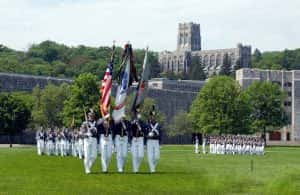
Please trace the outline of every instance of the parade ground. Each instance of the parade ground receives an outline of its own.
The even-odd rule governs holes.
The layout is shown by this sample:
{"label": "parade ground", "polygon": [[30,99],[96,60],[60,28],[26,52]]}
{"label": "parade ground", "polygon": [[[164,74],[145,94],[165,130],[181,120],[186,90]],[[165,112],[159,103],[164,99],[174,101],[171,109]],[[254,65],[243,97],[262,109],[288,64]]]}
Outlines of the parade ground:
{"label": "parade ground", "polygon": [[35,147],[0,148],[0,194],[86,194],[117,193],[140,194],[144,193],[167,194],[196,194],[200,193],[205,194],[300,194],[300,147],[273,147],[267,148],[265,156],[237,155],[215,155],[209,154],[205,155],[193,153],[193,146],[167,146],[163,145],[161,149],[161,158],[157,168],[157,173],[153,174],[149,173],[146,157],[142,163],[141,172],[137,174],[132,173],[131,161],[129,158],[126,167],[125,173],[121,174],[117,173],[115,155],[109,169],[109,173],[105,174],[101,173],[99,156],[93,167],[90,175],[85,175],[82,161],[73,157],[37,156]]}

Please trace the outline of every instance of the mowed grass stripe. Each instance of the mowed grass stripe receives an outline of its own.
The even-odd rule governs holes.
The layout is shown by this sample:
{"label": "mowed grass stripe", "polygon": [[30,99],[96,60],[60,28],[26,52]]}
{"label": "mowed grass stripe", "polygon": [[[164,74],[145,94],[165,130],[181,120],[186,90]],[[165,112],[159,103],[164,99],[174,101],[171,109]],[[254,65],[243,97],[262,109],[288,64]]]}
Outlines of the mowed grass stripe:
{"label": "mowed grass stripe", "polygon": [[[267,148],[267,154],[264,156],[255,156],[248,155],[242,156],[234,155],[197,155],[193,153],[193,146],[167,146],[163,145],[161,149],[161,157],[156,174],[149,174],[148,165],[146,155],[142,164],[140,174],[133,174],[131,164],[130,153],[124,174],[117,174],[115,155],[113,157],[109,174],[101,174],[100,158],[98,158],[92,169],[93,174],[89,175],[84,175],[83,163],[78,159],[71,157],[64,158],[53,156],[38,156],[34,147],[28,148],[0,148],[0,193],[17,194],[89,194],[110,193],[127,192],[140,194],[148,192],[155,193],[195,193],[232,194],[272,194],[276,193],[283,194],[300,194],[300,148],[292,147],[281,147]],[[253,171],[251,171],[250,163],[253,159]]]}

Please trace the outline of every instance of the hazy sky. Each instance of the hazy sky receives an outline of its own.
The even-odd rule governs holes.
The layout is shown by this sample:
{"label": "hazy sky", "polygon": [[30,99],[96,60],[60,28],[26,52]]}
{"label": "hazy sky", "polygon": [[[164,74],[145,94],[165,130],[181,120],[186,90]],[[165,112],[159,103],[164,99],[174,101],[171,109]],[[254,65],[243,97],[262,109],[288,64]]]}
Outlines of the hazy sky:
{"label": "hazy sky", "polygon": [[28,48],[31,43],[38,43],[47,39],[73,46],[81,44],[92,46],[98,46],[111,45],[112,41],[116,40],[118,45],[122,45],[129,40],[135,48],[142,48],[149,44],[150,49],[159,51],[166,50],[175,50],[176,44],[178,22],[191,22],[201,23],[202,49],[233,48],[239,42],[252,45],[253,48],[259,48],[263,50],[278,50],[300,48],[300,0],[172,0],[150,0],[146,1],[140,0],[0,0],[0,43],[15,49],[24,50]]}

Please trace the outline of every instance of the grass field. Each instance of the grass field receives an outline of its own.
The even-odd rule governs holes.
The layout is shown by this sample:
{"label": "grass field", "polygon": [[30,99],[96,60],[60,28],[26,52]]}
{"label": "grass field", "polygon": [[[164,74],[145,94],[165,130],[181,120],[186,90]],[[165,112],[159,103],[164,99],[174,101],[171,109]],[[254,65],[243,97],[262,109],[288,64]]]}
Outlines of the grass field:
{"label": "grass field", "polygon": [[[102,174],[100,171],[100,160],[98,158],[92,169],[93,174],[85,175],[82,161],[72,157],[63,158],[54,156],[37,156],[35,148],[0,148],[0,194],[91,194],[128,192],[138,194],[142,193],[175,194],[195,194],[199,193],[208,194],[300,194],[300,148],[294,147],[279,147],[267,148],[267,152],[265,156],[247,156],[199,155],[194,154],[192,146],[163,146],[161,149],[161,159],[157,169],[158,173],[152,174],[148,174],[148,165],[145,157],[140,174],[133,174],[131,171],[131,159],[127,164],[126,173],[120,174],[116,173],[116,166],[115,155],[111,165],[109,174]],[[250,164],[253,159],[253,171],[251,171]]]}

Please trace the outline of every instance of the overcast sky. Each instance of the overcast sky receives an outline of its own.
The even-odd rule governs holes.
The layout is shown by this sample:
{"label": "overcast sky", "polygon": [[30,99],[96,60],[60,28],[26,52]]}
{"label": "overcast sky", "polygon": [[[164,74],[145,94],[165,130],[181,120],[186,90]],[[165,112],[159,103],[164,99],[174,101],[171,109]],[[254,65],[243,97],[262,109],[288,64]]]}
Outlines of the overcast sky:
{"label": "overcast sky", "polygon": [[122,45],[129,40],[135,48],[142,48],[149,44],[150,49],[158,51],[167,50],[175,50],[176,46],[178,22],[193,22],[201,24],[202,45],[203,49],[233,48],[238,43],[249,44],[264,51],[269,50],[278,50],[300,48],[300,0],[172,0],[47,0],[0,0],[0,43],[19,50],[26,50],[30,44],[37,43],[48,39],[71,46],[82,44],[90,46],[109,46],[115,39],[118,45]]}

